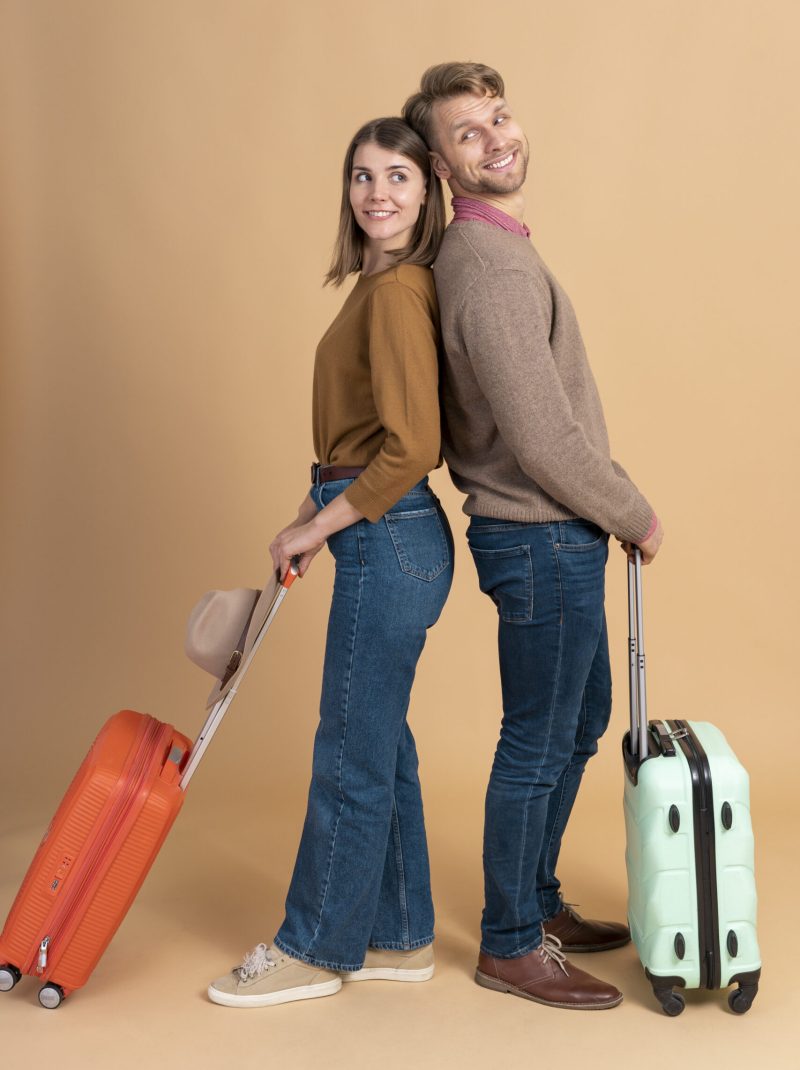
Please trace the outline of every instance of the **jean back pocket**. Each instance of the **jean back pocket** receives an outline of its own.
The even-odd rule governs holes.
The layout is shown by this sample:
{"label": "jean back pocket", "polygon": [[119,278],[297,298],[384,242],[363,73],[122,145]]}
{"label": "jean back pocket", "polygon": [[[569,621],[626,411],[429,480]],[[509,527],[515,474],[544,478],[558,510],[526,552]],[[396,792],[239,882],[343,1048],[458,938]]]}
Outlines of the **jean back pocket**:
{"label": "jean back pocket", "polygon": [[477,568],[480,589],[493,600],[503,621],[510,623],[527,623],[533,619],[533,569],[530,545],[522,545],[499,549],[483,549],[469,545]]}
{"label": "jean back pocket", "polygon": [[384,513],[384,519],[391,537],[402,571],[424,581],[433,581],[450,564],[450,556],[448,544],[436,506],[420,509]]}

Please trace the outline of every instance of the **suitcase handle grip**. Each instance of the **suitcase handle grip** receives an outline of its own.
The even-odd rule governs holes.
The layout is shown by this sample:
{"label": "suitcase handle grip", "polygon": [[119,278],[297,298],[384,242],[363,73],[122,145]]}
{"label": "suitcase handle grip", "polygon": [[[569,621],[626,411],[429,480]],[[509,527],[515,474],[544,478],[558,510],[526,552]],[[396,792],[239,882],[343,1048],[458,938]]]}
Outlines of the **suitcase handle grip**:
{"label": "suitcase handle grip", "polygon": [[291,563],[282,582],[283,588],[288,589],[299,575],[299,555],[295,555],[292,559]]}
{"label": "suitcase handle grip", "polygon": [[646,667],[644,643],[642,583],[642,558],[640,549],[634,546],[634,559],[628,559],[629,656],[630,732],[630,748],[632,756],[639,756],[641,761],[648,754],[647,729]]}

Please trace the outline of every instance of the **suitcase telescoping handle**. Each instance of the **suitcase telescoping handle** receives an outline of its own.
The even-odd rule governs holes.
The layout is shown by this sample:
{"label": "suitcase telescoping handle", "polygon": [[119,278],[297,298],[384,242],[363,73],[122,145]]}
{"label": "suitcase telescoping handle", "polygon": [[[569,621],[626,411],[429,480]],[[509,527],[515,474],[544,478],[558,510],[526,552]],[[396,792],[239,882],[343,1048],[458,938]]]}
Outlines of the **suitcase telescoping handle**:
{"label": "suitcase telescoping handle", "polygon": [[647,736],[647,717],[646,672],[644,641],[642,583],[642,560],[640,548],[634,547],[634,560],[628,559],[629,652],[630,728],[630,749],[633,756],[639,756],[640,761],[646,757],[648,749]]}
{"label": "suitcase telescoping handle", "polygon": [[294,557],[283,581],[279,585],[268,610],[267,615],[250,651],[242,666],[235,683],[220,701],[215,704],[193,746],[180,781],[180,786],[184,791],[195,772],[213,736],[217,730],[234,698],[241,683],[289,588],[298,575],[297,563],[298,559]]}

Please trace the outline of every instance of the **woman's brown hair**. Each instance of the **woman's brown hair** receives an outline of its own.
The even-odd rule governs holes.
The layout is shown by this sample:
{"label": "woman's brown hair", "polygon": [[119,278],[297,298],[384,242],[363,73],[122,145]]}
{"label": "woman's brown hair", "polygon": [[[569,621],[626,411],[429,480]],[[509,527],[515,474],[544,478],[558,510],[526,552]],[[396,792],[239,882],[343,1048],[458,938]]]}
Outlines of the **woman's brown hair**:
{"label": "woman's brown hair", "polygon": [[408,246],[392,252],[398,262],[429,266],[433,261],[438,251],[445,225],[444,199],[440,179],[433,173],[428,149],[424,141],[402,118],[388,117],[373,120],[363,125],[354,135],[346,152],[343,169],[343,187],[338,231],[330,267],[325,277],[325,284],[341,285],[348,275],[361,269],[364,233],[356,221],[350,202],[350,190],[355,152],[359,145],[372,143],[393,151],[410,160],[420,168],[426,183],[427,194]]}

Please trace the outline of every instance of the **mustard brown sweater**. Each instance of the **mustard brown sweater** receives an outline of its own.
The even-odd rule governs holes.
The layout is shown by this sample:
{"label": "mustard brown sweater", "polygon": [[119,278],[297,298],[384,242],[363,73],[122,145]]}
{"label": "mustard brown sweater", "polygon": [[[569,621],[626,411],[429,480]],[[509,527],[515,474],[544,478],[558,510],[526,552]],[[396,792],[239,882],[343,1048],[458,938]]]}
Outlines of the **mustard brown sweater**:
{"label": "mustard brown sweater", "polygon": [[317,347],[313,387],[313,441],[319,463],[366,468],[344,492],[348,501],[374,523],[431,469],[442,464],[438,386],[439,321],[435,287],[430,268],[401,264],[369,276],[361,275]]}
{"label": "mustard brown sweater", "polygon": [[588,362],[574,310],[569,299],[527,238],[480,221],[452,222],[447,228],[434,270],[440,308],[444,357],[442,371],[442,447],[454,484],[467,495],[463,512],[514,521],[547,522],[580,517],[593,521],[605,531],[636,543],[644,540],[654,515],[651,507],[618,463],[612,460],[600,397]]}

